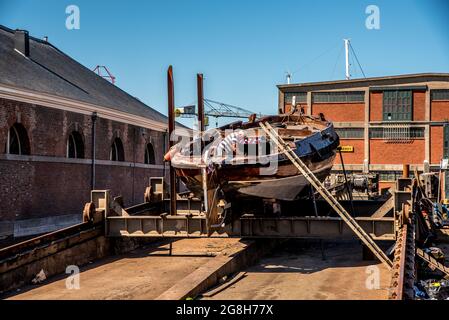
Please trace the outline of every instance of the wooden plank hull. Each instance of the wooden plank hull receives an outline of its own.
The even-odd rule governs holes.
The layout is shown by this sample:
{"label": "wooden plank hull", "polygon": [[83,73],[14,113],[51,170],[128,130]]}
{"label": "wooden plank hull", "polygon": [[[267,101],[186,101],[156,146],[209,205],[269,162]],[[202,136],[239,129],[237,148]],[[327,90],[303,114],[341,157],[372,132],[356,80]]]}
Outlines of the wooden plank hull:
{"label": "wooden plank hull", "polygon": [[[309,184],[307,180],[302,176],[292,164],[287,161],[284,161],[279,164],[275,174],[269,175],[261,174],[261,167],[241,165],[224,168],[218,170],[214,179],[230,197],[245,197],[250,196],[291,201],[297,199]],[[202,178],[200,169],[176,169],[176,172],[181,181],[186,184],[187,188],[200,197],[203,195],[202,184]],[[310,164],[311,169],[322,182],[331,171],[335,153],[326,160]]]}
{"label": "wooden plank hull", "polygon": [[[236,135],[228,141],[228,148],[233,142],[236,149],[247,150],[242,153],[229,154],[223,157],[219,154],[218,159],[209,156],[209,151],[221,144],[223,140],[218,140],[210,143],[211,149],[205,151],[201,156],[193,155],[193,144],[180,149],[181,151],[174,150],[172,163],[177,175],[196,196],[200,197],[204,194],[201,168],[207,165],[207,189],[221,188],[226,194],[229,201],[234,197],[257,197],[284,200],[295,200],[304,192],[309,183],[298,171],[288,158],[277,149],[270,147],[271,151],[267,151],[268,147],[263,152],[263,147],[267,145],[267,140],[259,139],[263,134],[258,131],[258,123],[240,123],[235,126],[241,131],[246,129],[245,133],[240,133],[240,142],[234,142]],[[276,123],[279,131],[288,141],[294,151],[315,175],[322,181],[330,173],[339,143],[339,138],[332,124],[320,118],[305,116],[297,117],[290,115],[266,117],[265,121],[270,121]],[[250,141],[257,141],[252,143],[253,152],[250,152]],[[221,128],[222,135],[226,128]]]}

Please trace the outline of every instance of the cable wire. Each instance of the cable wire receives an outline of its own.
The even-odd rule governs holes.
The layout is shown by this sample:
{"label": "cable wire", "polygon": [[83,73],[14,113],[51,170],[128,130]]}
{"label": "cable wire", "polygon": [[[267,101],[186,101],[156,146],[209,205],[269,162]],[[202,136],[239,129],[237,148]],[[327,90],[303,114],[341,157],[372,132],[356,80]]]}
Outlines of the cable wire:
{"label": "cable wire", "polygon": [[337,64],[339,60],[344,49],[344,46],[341,46],[341,48],[336,60],[334,66],[331,77],[331,79],[333,79],[335,72]]}
{"label": "cable wire", "polygon": [[337,47],[339,42],[337,42],[337,43],[328,49],[323,52],[319,55],[307,63],[303,65],[296,70],[290,73],[290,75],[292,75],[296,73],[305,67],[313,63],[323,56],[328,53],[336,47]]}
{"label": "cable wire", "polygon": [[356,54],[354,48],[353,48],[351,43],[349,43],[349,45],[354,55],[358,65],[364,77],[365,79],[366,77],[366,76],[363,70]]}

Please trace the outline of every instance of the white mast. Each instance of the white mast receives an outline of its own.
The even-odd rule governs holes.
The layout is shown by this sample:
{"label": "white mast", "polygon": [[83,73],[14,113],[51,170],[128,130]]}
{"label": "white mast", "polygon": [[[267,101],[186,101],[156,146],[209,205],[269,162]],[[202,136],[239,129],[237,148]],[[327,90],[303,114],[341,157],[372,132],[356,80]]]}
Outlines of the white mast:
{"label": "white mast", "polygon": [[349,39],[343,39],[345,44],[345,68],[346,80],[349,80],[350,78],[350,72],[349,55]]}
{"label": "white mast", "polygon": [[287,84],[290,84],[291,82],[291,75],[288,71],[286,74],[286,78]]}

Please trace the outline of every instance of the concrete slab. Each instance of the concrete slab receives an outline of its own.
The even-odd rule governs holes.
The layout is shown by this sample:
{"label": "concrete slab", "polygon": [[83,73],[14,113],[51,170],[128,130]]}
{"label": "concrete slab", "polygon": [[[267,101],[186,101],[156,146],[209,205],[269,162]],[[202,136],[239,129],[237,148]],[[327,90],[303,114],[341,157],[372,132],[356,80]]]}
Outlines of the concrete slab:
{"label": "concrete slab", "polygon": [[182,300],[189,297],[193,298],[218,283],[221,278],[238,271],[242,268],[249,266],[260,257],[268,246],[263,246],[259,243],[252,241],[241,241],[236,243],[232,246],[224,250],[216,257],[196,270],[180,281],[156,298],[158,300]]}
{"label": "concrete slab", "polygon": [[[255,265],[246,269],[246,276],[228,288],[208,299],[222,300],[227,299],[253,299],[272,300],[276,299],[297,300],[315,300],[334,299],[338,300],[351,299],[361,300],[370,299],[387,299],[390,280],[390,273],[382,263],[375,261],[362,261],[362,250],[360,245],[356,243],[346,243],[327,245],[324,252],[327,260],[323,260],[320,246],[316,243],[304,248],[304,242],[293,241],[283,248],[278,248],[274,254],[269,255],[262,259]],[[373,270],[379,274],[378,288],[373,280]]]}
{"label": "concrete slab", "polygon": [[61,299],[154,299],[182,279],[212,259],[211,257],[235,244],[239,239],[183,239],[173,243],[173,256],[168,256],[168,245],[153,246],[143,249],[136,250],[128,254],[104,259],[90,264],[80,269],[80,289],[66,289],[66,283],[67,275],[50,278],[41,285],[23,287],[8,299],[18,300]]}

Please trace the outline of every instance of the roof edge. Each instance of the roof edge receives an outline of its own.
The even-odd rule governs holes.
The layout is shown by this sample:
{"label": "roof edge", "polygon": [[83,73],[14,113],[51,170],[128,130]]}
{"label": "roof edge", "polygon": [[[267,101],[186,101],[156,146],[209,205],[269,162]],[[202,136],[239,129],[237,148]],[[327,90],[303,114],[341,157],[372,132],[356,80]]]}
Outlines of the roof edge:
{"label": "roof edge", "polygon": [[[153,112],[159,115],[159,116],[167,118],[167,116],[154,108],[123,89],[119,86],[111,83],[102,77],[97,74],[86,66],[81,63],[64,52],[48,41],[43,40],[30,35],[29,34],[29,39],[40,43],[46,45],[48,45],[64,56],[72,61],[87,71],[92,73],[99,78],[98,81],[105,81],[106,85],[114,87],[144,107],[149,108]],[[0,24],[0,29],[10,33],[14,34],[15,30],[7,27],[4,25]],[[109,106],[110,109],[114,107]],[[153,120],[156,121],[158,120]]]}
{"label": "roof edge", "polygon": [[406,74],[389,76],[362,78],[346,80],[325,81],[311,82],[300,83],[292,84],[285,84],[277,85],[278,89],[299,87],[320,86],[332,85],[347,84],[354,84],[372,81],[392,80],[401,79],[411,79],[421,77],[449,77],[449,73],[418,73],[414,74]]}

